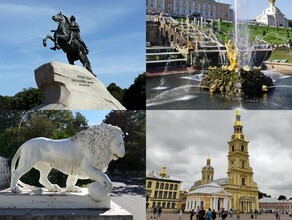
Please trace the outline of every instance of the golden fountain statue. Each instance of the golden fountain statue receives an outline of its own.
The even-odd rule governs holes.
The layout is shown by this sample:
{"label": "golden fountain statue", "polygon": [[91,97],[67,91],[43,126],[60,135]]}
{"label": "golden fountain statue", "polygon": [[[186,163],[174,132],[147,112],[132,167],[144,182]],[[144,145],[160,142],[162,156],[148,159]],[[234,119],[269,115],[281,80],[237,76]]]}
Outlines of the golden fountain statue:
{"label": "golden fountain statue", "polygon": [[275,5],[275,1],[277,0],[269,0],[270,5],[273,6]]}
{"label": "golden fountain statue", "polygon": [[225,44],[227,51],[227,56],[229,60],[230,64],[228,68],[229,71],[232,71],[238,68],[238,54],[237,50],[233,44],[231,40],[228,40],[227,44],[226,42]]}

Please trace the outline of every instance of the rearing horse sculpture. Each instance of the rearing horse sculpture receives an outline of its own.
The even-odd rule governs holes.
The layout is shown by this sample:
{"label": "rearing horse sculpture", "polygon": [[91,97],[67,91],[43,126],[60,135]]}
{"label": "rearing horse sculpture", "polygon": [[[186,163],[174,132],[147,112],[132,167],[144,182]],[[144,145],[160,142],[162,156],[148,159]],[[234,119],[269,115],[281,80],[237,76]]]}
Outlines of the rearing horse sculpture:
{"label": "rearing horse sculpture", "polygon": [[[61,49],[66,53],[68,61],[70,64],[74,65],[74,61],[79,60],[88,71],[90,71],[95,77],[95,75],[92,71],[91,65],[89,60],[87,56],[88,50],[83,42],[79,39],[77,39],[76,35],[72,34],[72,30],[70,28],[70,22],[67,17],[60,12],[59,14],[53,16],[52,19],[53,20],[58,23],[58,26],[56,30],[52,30],[51,32],[54,32],[54,36],[48,35],[43,39],[43,44],[45,48],[47,45],[47,39],[48,39],[52,40],[55,44],[55,46],[50,48],[51,50]],[[73,37],[73,39],[69,39]]]}

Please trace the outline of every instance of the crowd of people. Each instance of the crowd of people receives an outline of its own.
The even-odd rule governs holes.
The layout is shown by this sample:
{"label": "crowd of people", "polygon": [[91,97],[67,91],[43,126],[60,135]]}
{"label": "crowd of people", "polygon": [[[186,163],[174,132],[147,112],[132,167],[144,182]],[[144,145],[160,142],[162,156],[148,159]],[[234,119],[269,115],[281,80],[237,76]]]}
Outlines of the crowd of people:
{"label": "crowd of people", "polygon": [[[206,210],[205,211],[204,207],[199,208],[199,206],[195,212],[194,208],[190,213],[190,220],[215,220],[218,216],[218,218],[222,218],[222,220],[226,220],[226,219],[229,213],[230,217],[234,216],[233,215],[233,210],[231,209],[228,211],[223,208],[218,212],[217,213],[215,209],[211,210],[211,208],[210,208]],[[236,213],[237,217],[237,220],[241,219],[240,218],[240,213],[238,210]],[[194,217],[195,215],[195,219]]]}

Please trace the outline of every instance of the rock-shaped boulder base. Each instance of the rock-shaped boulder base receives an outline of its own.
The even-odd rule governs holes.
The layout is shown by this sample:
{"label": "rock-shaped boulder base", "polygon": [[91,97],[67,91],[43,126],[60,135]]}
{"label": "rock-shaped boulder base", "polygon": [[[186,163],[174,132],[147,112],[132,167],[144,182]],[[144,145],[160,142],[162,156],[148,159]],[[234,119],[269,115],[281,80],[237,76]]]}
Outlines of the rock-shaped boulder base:
{"label": "rock-shaped boulder base", "polygon": [[44,102],[34,109],[49,110],[125,110],[125,107],[120,104],[107,90],[104,84],[93,76],[89,71],[82,67],[73,65],[56,62],[51,62],[41,66],[35,70],[35,77],[37,85],[42,91],[44,94]]}

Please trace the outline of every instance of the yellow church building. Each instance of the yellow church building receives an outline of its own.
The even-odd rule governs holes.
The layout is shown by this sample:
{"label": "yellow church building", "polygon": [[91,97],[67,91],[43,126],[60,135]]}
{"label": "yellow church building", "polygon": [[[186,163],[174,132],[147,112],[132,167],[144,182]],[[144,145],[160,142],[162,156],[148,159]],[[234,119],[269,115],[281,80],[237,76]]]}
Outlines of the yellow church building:
{"label": "yellow church building", "polygon": [[242,212],[250,212],[259,209],[258,193],[259,191],[257,185],[253,179],[253,171],[249,163],[248,142],[245,136],[242,132],[243,128],[241,120],[240,110],[236,110],[236,119],[234,125],[234,132],[231,137],[231,139],[228,143],[228,163],[227,178],[213,180],[214,169],[211,165],[211,159],[207,158],[207,165],[203,167],[201,180],[195,182],[187,196],[187,209],[192,209],[195,205],[200,207],[203,203],[206,208],[214,208],[215,210],[226,209],[240,210]]}

